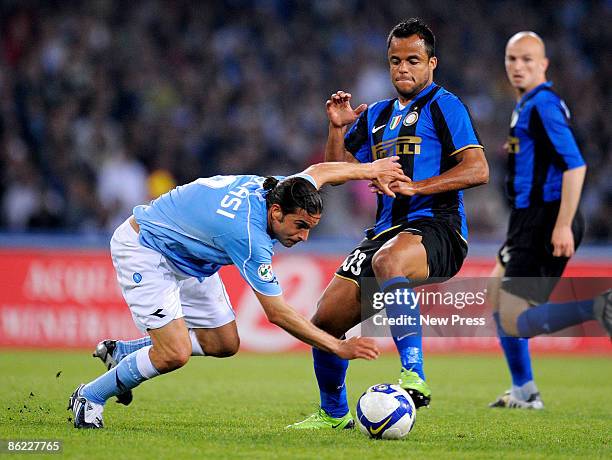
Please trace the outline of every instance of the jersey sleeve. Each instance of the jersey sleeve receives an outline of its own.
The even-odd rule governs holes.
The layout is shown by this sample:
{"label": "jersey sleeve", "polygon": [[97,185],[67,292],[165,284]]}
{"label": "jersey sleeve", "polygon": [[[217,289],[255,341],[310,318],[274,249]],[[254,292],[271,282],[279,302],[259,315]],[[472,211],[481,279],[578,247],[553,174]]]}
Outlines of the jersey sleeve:
{"label": "jersey sleeve", "polygon": [[360,116],[357,121],[346,134],[344,142],[346,150],[353,154],[358,161],[362,163],[372,162],[370,143],[369,138],[368,122],[367,118],[369,109],[366,109]]}
{"label": "jersey sleeve", "polygon": [[450,95],[443,95],[431,103],[431,114],[438,135],[443,148],[443,153],[449,156],[454,155],[468,148],[483,148],[482,143],[474,126],[467,108],[456,96]]}
{"label": "jersey sleeve", "polygon": [[568,108],[562,100],[549,97],[537,101],[535,108],[538,114],[545,132],[549,141],[554,148],[556,158],[554,158],[556,164],[563,170],[573,169],[585,165],[585,163],[580,151],[569,123],[570,114]]}
{"label": "jersey sleeve", "polygon": [[265,234],[247,218],[243,228],[231,233],[223,235],[222,245],[243,278],[255,291],[267,296],[278,296],[282,294],[282,290],[272,268],[272,243],[269,237]]}

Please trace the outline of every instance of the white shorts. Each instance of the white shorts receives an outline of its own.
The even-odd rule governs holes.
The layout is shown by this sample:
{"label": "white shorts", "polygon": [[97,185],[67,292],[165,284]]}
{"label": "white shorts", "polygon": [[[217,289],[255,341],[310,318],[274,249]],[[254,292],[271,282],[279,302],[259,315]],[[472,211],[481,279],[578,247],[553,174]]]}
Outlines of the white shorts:
{"label": "white shorts", "polygon": [[140,244],[138,233],[131,226],[128,219],[115,230],[110,243],[112,259],[123,295],[129,307],[136,326],[143,331],[161,328],[173,320],[184,316],[188,328],[216,328],[235,320],[235,315],[218,272],[199,283],[198,279],[181,273],[169,263],[163,255]]}

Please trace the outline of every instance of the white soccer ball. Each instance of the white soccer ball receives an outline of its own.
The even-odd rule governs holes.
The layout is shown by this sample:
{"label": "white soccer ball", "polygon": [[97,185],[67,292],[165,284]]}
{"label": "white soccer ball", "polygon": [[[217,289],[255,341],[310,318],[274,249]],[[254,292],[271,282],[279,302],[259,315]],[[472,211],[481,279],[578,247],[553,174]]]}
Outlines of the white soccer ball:
{"label": "white soccer ball", "polygon": [[358,427],[362,433],[370,437],[380,439],[401,439],[408,435],[414,425],[416,418],[416,409],[412,399],[407,392],[398,385],[392,384],[379,384],[368,388],[358,401],[356,410]]}

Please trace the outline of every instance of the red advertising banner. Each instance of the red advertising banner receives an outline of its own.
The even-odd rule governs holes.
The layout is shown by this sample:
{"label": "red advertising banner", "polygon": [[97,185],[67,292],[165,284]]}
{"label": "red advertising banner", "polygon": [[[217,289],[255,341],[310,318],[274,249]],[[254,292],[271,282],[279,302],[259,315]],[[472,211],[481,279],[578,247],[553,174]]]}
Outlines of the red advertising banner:
{"label": "red advertising banner", "polygon": [[120,291],[109,254],[102,251],[80,251],[2,250],[0,254],[0,277],[2,284],[0,292],[0,346],[41,347],[79,347],[90,346],[104,337],[137,337],[140,333],[134,326]]}
{"label": "red advertising banner", "polygon": [[[137,338],[140,334],[133,324],[129,311],[121,296],[109,254],[102,250],[22,250],[2,249],[0,255],[0,347],[90,348],[103,338]],[[225,267],[221,273],[236,313],[243,351],[274,352],[307,349],[304,345],[279,328],[268,322],[255,296],[233,267]],[[313,313],[319,296],[325,288],[342,259],[335,256],[326,256],[300,253],[296,255],[280,255],[275,258],[274,270],[284,290],[284,296],[293,307],[309,318]],[[532,341],[532,351],[551,352],[611,353],[609,338],[583,337],[542,337]],[[454,338],[425,338],[425,349],[430,352],[475,352],[498,351],[497,339],[493,337],[458,337]],[[612,277],[612,262],[573,261],[568,268],[566,276]],[[459,276],[472,277],[489,275],[494,263],[492,259],[468,258]],[[383,348],[393,348],[391,339],[380,338]]]}

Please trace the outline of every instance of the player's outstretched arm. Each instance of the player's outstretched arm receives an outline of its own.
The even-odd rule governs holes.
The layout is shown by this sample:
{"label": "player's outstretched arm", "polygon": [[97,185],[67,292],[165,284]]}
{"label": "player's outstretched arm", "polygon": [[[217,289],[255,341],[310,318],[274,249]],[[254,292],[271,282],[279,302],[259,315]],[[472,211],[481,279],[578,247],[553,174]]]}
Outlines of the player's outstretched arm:
{"label": "player's outstretched arm", "polygon": [[326,184],[341,184],[350,180],[367,180],[376,181],[382,192],[395,198],[395,194],[390,190],[389,186],[390,182],[410,180],[403,173],[401,166],[398,162],[399,156],[395,156],[377,160],[371,163],[358,163],[336,162],[318,163],[307,168],[303,173],[312,176],[319,188]]}
{"label": "player's outstretched arm", "polygon": [[330,99],[326,101],[326,111],[330,122],[329,127],[328,137],[325,150],[325,162],[332,162],[344,161],[349,162],[357,162],[354,156],[345,149],[344,138],[348,126],[355,122],[362,112],[367,109],[367,104],[361,104],[355,109],[352,108],[350,102],[352,95],[343,91],[338,91],[330,96]]}
{"label": "player's outstretched arm", "polygon": [[480,148],[470,148],[456,154],[457,165],[446,171],[441,175],[432,177],[421,181],[396,182],[390,183],[390,189],[395,192],[406,196],[421,195],[429,195],[457,190],[465,189],[488,183],[489,177],[489,171],[488,164],[484,155],[484,151]]}
{"label": "player's outstretched arm", "polygon": [[267,296],[254,291],[264,310],[269,321],[282,328],[295,337],[307,344],[327,352],[333,353],[344,359],[353,359],[360,358],[370,360],[376,359],[380,355],[374,340],[358,337],[342,340],[336,338],[318,328],[288,305],[282,296]]}

